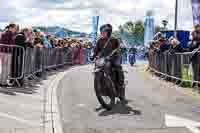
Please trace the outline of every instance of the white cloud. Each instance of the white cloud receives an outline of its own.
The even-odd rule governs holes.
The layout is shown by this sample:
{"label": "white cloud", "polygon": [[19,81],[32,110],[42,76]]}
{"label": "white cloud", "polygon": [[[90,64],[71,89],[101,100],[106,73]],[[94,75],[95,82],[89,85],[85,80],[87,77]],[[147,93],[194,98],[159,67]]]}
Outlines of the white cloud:
{"label": "white cloud", "polygon": [[[160,24],[162,19],[167,19],[170,23],[171,28],[173,28],[174,12],[174,6],[175,0],[170,0],[166,1],[162,0],[108,0],[110,1],[104,0],[8,0],[2,0],[0,7],[0,25],[13,21],[23,25],[61,25],[71,29],[84,31],[91,32],[92,23],[91,19],[96,9],[100,15],[100,24],[109,23],[113,24],[116,29],[120,24],[122,24],[128,20],[144,19],[145,14],[147,10],[153,10],[155,14],[155,17],[157,24]],[[192,25],[191,7],[188,7],[190,0],[181,0],[181,3],[178,5],[181,5],[179,17],[179,29],[190,29]]]}

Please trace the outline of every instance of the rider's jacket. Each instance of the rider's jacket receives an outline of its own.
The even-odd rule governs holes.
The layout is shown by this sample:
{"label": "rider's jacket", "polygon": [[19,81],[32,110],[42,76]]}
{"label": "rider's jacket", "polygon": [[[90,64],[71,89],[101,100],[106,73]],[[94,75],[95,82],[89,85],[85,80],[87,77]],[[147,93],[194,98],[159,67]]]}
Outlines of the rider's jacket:
{"label": "rider's jacket", "polygon": [[[114,50],[120,47],[120,44],[118,40],[114,38],[110,38],[110,41],[107,40],[109,39],[105,39],[101,38],[97,41],[96,47],[94,49],[94,57],[99,56],[104,57],[109,56],[112,52]],[[118,58],[119,54],[120,53],[116,53],[113,58]],[[104,49],[105,44],[106,46],[105,48]],[[108,42],[107,46],[106,44]]]}
{"label": "rider's jacket", "polygon": [[136,54],[137,52],[136,48],[130,48],[129,50],[129,54]]}

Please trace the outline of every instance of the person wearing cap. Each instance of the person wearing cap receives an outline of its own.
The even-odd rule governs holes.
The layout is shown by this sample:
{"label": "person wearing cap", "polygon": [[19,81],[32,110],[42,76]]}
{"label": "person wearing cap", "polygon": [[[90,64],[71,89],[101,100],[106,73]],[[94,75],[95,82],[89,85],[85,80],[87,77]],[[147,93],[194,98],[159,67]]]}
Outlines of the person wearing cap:
{"label": "person wearing cap", "polygon": [[[101,34],[101,36],[99,40],[98,40],[96,45],[94,49],[94,53],[93,58],[95,61],[96,56],[105,57],[106,57],[111,54],[114,50],[116,50],[120,48],[120,44],[118,40],[118,39],[112,37],[112,25],[108,24],[104,24],[106,25],[101,26],[100,30]],[[116,52],[113,56],[111,60],[111,67],[115,69],[116,70],[116,74],[113,75],[117,75],[116,79],[118,80],[117,82],[118,84],[117,89],[119,89],[120,95],[119,97],[122,102],[126,101],[125,94],[124,77],[124,75],[120,61],[120,56],[119,52]]]}
{"label": "person wearing cap", "polygon": [[35,37],[41,37],[41,33],[40,29],[34,29],[33,32],[35,33]]}

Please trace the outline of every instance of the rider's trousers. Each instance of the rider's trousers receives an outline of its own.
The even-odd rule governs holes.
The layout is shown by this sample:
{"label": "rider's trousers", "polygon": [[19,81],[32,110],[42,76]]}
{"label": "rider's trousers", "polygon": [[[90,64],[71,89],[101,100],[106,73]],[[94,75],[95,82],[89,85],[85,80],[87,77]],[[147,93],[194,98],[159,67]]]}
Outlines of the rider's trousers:
{"label": "rider's trousers", "polygon": [[111,61],[111,65],[114,70],[115,74],[113,74],[117,77],[115,77],[117,84],[118,87],[116,87],[120,90],[118,90],[120,97],[125,97],[125,81],[124,83],[125,78],[124,74],[123,69],[120,63],[120,58],[116,58]]}

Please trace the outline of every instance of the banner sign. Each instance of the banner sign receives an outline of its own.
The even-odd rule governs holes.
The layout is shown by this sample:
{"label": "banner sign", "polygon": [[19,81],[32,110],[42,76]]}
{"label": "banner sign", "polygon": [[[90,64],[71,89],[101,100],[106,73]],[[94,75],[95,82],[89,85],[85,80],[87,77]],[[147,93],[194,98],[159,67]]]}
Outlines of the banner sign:
{"label": "banner sign", "polygon": [[193,12],[192,10],[193,16],[193,23],[196,24],[200,24],[200,0],[192,0],[192,8]]}
{"label": "banner sign", "polygon": [[93,29],[92,34],[92,43],[94,47],[96,44],[97,35],[98,29],[99,20],[99,16],[93,16],[92,19],[92,23],[93,27],[92,31]]}
{"label": "banner sign", "polygon": [[144,25],[145,29],[144,34],[144,45],[147,47],[149,47],[149,40],[150,42],[153,38],[155,31],[155,26],[154,17],[152,16],[146,16]]}

